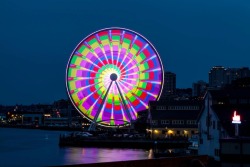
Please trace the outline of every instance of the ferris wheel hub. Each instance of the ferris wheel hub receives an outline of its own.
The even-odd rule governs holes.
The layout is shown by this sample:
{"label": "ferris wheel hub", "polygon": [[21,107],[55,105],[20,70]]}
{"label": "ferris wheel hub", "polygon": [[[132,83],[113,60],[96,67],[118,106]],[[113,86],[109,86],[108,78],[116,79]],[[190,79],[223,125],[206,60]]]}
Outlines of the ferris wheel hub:
{"label": "ferris wheel hub", "polygon": [[117,79],[117,74],[113,73],[110,75],[110,79],[113,81],[116,81]]}

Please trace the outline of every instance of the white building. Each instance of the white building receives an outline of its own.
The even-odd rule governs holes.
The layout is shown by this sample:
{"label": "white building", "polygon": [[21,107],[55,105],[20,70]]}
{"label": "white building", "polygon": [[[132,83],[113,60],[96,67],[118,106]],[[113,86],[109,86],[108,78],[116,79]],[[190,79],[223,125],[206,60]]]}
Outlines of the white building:
{"label": "white building", "polygon": [[234,110],[243,117],[242,123],[239,127],[240,131],[239,136],[250,136],[249,130],[250,126],[250,89],[243,89],[239,90],[233,89],[228,90],[208,90],[205,96],[204,108],[201,113],[198,119],[199,139],[199,144],[198,155],[207,155],[212,157],[216,160],[220,161],[220,139],[230,138],[234,137],[235,129],[234,124],[232,124],[232,118],[234,114]]}

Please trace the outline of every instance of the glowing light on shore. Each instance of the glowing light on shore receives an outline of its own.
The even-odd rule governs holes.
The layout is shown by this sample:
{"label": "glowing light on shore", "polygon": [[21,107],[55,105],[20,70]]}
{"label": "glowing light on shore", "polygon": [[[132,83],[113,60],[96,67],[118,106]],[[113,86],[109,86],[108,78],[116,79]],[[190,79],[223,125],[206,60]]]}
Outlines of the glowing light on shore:
{"label": "glowing light on shore", "polygon": [[239,114],[238,116],[236,111],[234,111],[234,116],[232,118],[232,123],[237,124],[241,124],[240,116]]}

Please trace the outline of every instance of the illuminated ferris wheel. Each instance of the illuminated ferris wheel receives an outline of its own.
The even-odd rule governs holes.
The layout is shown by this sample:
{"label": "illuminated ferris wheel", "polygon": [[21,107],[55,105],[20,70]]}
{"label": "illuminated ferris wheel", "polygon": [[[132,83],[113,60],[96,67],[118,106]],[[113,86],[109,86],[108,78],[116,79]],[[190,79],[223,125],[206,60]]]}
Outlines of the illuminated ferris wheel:
{"label": "illuminated ferris wheel", "polygon": [[131,121],[136,120],[138,112],[139,112],[148,108],[148,102],[151,101],[158,100],[160,97],[163,85],[163,68],[161,60],[154,46],[143,36],[131,30],[120,28],[108,28],[97,31],[91,34],[82,40],[77,46],[72,53],[67,66],[66,82],[68,94],[72,102],[80,114],[81,114],[92,122],[90,129],[94,129],[97,124],[105,126],[119,126],[131,124]]}

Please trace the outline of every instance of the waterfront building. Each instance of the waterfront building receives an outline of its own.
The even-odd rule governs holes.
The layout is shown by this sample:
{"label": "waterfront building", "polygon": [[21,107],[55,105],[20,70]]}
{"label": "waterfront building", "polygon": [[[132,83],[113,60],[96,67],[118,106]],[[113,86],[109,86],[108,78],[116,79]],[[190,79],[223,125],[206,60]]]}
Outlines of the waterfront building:
{"label": "waterfront building", "polygon": [[42,125],[43,121],[43,113],[41,112],[32,112],[24,111],[21,111],[17,112],[9,112],[7,113],[8,121],[9,124],[20,125]]}
{"label": "waterfront building", "polygon": [[53,127],[68,127],[69,125],[69,119],[64,117],[65,118],[58,118],[52,117],[50,118],[45,118],[44,121],[44,126]]}
{"label": "waterfront building", "polygon": [[232,122],[232,119],[236,113],[242,118],[241,123],[239,126],[239,136],[250,136],[249,130],[250,128],[250,88],[235,88],[237,87],[231,88],[229,87],[224,89],[218,90],[208,90],[205,96],[204,104],[205,104],[203,109],[198,119],[199,131],[199,147],[198,152],[201,156],[205,154],[212,157],[216,160],[220,161],[220,157],[221,149],[220,140],[225,139],[231,138],[237,136],[235,132],[235,126]]}
{"label": "waterfront building", "polygon": [[184,137],[189,139],[192,135],[197,134],[198,130],[197,119],[199,114],[202,107],[202,103],[197,101],[190,101],[187,100],[183,101],[150,101],[149,106],[148,122],[150,122],[150,129],[147,130],[151,132],[152,138],[160,138],[158,139],[178,137],[180,138]]}
{"label": "waterfront building", "polygon": [[23,113],[22,116],[22,124],[30,124],[37,125],[41,125],[43,121],[43,113],[39,113],[35,112],[35,113],[30,112],[28,113]]}

